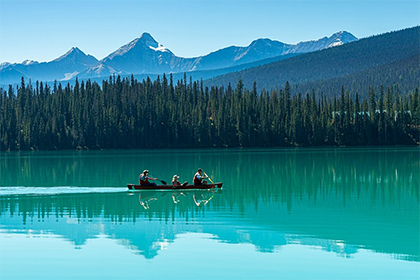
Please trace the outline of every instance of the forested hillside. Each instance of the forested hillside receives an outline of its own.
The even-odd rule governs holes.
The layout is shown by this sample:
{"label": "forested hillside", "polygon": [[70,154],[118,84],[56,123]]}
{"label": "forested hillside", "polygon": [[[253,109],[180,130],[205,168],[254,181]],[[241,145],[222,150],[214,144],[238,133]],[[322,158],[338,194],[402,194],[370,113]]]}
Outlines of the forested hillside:
{"label": "forested hillside", "polygon": [[388,64],[382,65],[355,73],[337,78],[319,81],[310,82],[292,86],[295,92],[299,92],[303,93],[312,91],[313,88],[317,94],[323,93],[328,96],[333,96],[339,94],[343,86],[354,95],[357,91],[360,94],[365,94],[369,92],[369,88],[373,85],[377,85],[375,88],[376,92],[380,90],[380,85],[398,85],[399,91],[402,92],[408,92],[414,88],[419,87],[420,83],[420,53],[411,57]]}
{"label": "forested hillside", "polygon": [[[205,81],[206,86],[225,86],[229,83],[234,84],[240,77],[244,82],[245,87],[251,88],[254,81],[258,83],[258,88],[269,90],[284,87],[287,80],[294,89],[297,85],[306,91],[299,91],[304,93],[313,88],[330,96],[340,93],[335,90],[344,84],[361,95],[366,91],[366,87],[383,85],[388,86],[399,83],[404,79],[409,80],[409,86],[420,83],[420,76],[416,75],[420,70],[418,59],[420,52],[420,27],[415,27],[388,33],[363,39],[336,47],[306,54],[254,68],[228,74]],[[388,66],[392,66],[392,71],[386,71]],[[361,83],[357,80],[362,77]],[[309,86],[303,86],[309,82]]]}
{"label": "forested hillside", "polygon": [[147,148],[190,147],[237,147],[363,145],[419,144],[420,102],[418,88],[413,88],[407,92],[400,92],[397,86],[385,88],[375,84],[371,86],[366,98],[361,98],[359,93],[348,92],[344,87],[340,90],[340,94],[333,98],[313,93],[304,95],[292,91],[288,83],[282,89],[258,92],[256,83],[248,90],[240,79],[235,86],[205,88],[202,82],[186,82],[187,78],[174,82],[172,76],[152,81],[148,78],[140,82],[134,79],[122,79],[118,76],[105,81],[100,85],[94,82],[76,82],[75,86],[56,84],[52,87],[37,82],[35,86],[25,84],[24,79],[16,91],[11,85],[7,91],[0,90],[0,149],[5,150]]}

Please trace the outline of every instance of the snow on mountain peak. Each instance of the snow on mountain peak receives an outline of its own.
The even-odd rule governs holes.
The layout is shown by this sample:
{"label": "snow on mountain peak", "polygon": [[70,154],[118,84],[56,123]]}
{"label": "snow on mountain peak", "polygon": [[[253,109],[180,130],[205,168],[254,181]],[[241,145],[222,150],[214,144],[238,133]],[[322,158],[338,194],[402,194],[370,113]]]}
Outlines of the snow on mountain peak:
{"label": "snow on mountain peak", "polygon": [[336,40],[340,40],[342,43],[346,43],[358,40],[355,36],[350,33],[346,31],[342,31],[335,33],[329,38],[336,38]]}
{"label": "snow on mountain peak", "polygon": [[121,47],[108,57],[112,58],[116,56],[121,56],[127,53],[138,46],[140,46],[144,45],[150,48],[150,47],[157,48],[159,47],[159,45],[153,38],[150,34],[145,32],[140,37],[133,40],[127,44]]}
{"label": "snow on mountain peak", "polygon": [[127,44],[121,47],[113,53],[106,58],[104,59],[112,59],[117,56],[123,56],[127,53],[135,49],[141,49],[145,50],[149,49],[158,52],[164,52],[171,53],[171,51],[167,48],[157,42],[149,33],[145,32],[140,36],[140,37],[135,39]]}
{"label": "snow on mountain peak", "polygon": [[170,52],[169,49],[168,49],[161,44],[157,42],[156,41],[149,33],[145,32],[144,32],[138,40],[151,49],[155,51],[166,52]]}
{"label": "snow on mountain peak", "polygon": [[71,73],[65,73],[64,76],[66,76],[62,79],[60,80],[62,81],[66,81],[70,80],[78,75],[80,73],[77,71],[75,71]]}
{"label": "snow on mountain peak", "polygon": [[8,62],[4,62],[0,64],[0,70],[1,70],[8,67],[17,64],[15,63]]}
{"label": "snow on mountain peak", "polygon": [[20,64],[27,65],[37,64],[39,62],[32,60],[25,60]]}
{"label": "snow on mountain peak", "polygon": [[167,48],[160,44],[158,44],[158,47],[149,46],[149,48],[155,51],[166,52],[170,52]]}
{"label": "snow on mountain peak", "polygon": [[330,37],[325,39],[329,40],[328,41],[328,45],[324,47],[327,48],[338,46],[358,40],[355,36],[350,33],[346,31],[342,31],[335,33]]}
{"label": "snow on mountain peak", "polygon": [[[20,63],[2,62],[4,63],[0,63],[0,70],[5,68],[9,66],[13,66],[18,64]],[[39,62],[38,61],[30,60],[25,60],[21,63],[19,64],[23,65],[28,66],[28,65],[39,64]]]}

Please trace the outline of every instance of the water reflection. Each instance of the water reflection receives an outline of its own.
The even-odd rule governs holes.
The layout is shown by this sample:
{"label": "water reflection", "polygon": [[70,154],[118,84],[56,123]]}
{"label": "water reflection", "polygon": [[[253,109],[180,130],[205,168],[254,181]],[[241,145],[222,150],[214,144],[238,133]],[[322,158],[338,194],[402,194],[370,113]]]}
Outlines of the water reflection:
{"label": "water reflection", "polygon": [[[173,151],[169,158],[168,151],[138,152],[68,152],[56,157],[54,153],[5,154],[0,159],[1,173],[0,204],[1,230],[10,233],[31,233],[56,234],[73,243],[77,248],[100,235],[106,235],[147,258],[154,258],[162,249],[184,233],[205,233],[222,242],[233,244],[253,244],[257,251],[271,253],[280,250],[287,244],[299,244],[334,253],[343,258],[350,258],[362,248],[376,252],[385,253],[394,258],[420,262],[419,165],[419,149],[313,149],[309,150],[263,150]],[[203,167],[211,177],[224,182],[224,192],[191,191],[185,192],[126,192],[104,193],[66,193],[54,192],[43,195],[10,194],[2,191],[11,186],[59,186],[68,185],[82,187],[101,186],[105,187],[120,186],[133,181],[144,166],[154,171],[155,176],[166,178],[176,173],[185,179],[191,177],[197,167]]]}
{"label": "water reflection", "polygon": [[[286,204],[258,199],[250,203],[245,207],[232,206],[232,194],[224,190],[224,193],[198,192],[179,193],[163,192],[153,193],[73,194],[34,196],[14,195],[0,197],[1,229],[7,232],[36,233],[51,233],[62,236],[79,247],[99,235],[104,234],[122,242],[126,246],[139,252],[149,259],[157,255],[160,247],[156,244],[173,243],[177,235],[190,232],[209,233],[220,241],[233,244],[248,243],[253,244],[259,252],[274,252],[286,244],[301,244],[337,253],[338,256],[349,257],[360,248],[364,248],[387,253],[395,257],[419,262],[418,237],[418,204],[405,194],[393,205],[370,204],[366,205],[355,196],[347,200],[356,207],[342,209],[341,201],[335,202],[335,195],[323,196],[316,204],[306,198],[297,196],[292,199],[293,210],[288,209]],[[201,201],[197,197],[204,197]]]}
{"label": "water reflection", "polygon": [[[212,198],[216,195],[222,194],[222,190],[218,189],[212,189],[208,190],[203,190],[191,191],[187,190],[179,191],[140,191],[134,192],[134,195],[138,193],[139,203],[144,209],[149,210],[153,202],[160,201],[166,205],[171,204],[167,202],[162,202],[162,200],[171,200],[175,204],[183,204],[193,201],[197,207],[203,207],[209,203]],[[155,203],[157,209],[162,208],[161,204]]]}

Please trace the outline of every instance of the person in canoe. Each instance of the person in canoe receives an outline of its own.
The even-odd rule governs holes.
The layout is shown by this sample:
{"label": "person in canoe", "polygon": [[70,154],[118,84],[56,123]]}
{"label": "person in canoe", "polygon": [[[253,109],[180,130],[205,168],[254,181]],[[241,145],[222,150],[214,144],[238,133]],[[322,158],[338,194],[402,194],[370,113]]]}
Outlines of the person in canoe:
{"label": "person in canoe", "polygon": [[141,186],[157,186],[157,184],[153,182],[149,182],[149,180],[158,180],[157,178],[153,178],[148,176],[149,171],[148,170],[144,170],[142,174],[139,177],[139,182]]}
{"label": "person in canoe", "polygon": [[175,187],[179,187],[183,186],[188,185],[188,183],[186,180],[182,185],[178,180],[180,177],[178,175],[174,175],[172,181],[172,185]]}
{"label": "person in canoe", "polygon": [[207,184],[207,182],[202,180],[208,178],[207,176],[203,175],[202,176],[203,171],[200,167],[197,172],[194,176],[193,181],[193,183],[195,186],[200,185]]}
{"label": "person in canoe", "polygon": [[178,181],[179,177],[178,175],[174,175],[172,181],[172,185],[175,187],[181,186],[181,183]]}

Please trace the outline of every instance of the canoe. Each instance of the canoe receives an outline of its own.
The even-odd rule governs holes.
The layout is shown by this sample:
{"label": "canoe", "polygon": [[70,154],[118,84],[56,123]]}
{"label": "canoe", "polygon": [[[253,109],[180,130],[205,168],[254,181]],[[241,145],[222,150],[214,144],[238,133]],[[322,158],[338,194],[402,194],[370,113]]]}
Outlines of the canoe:
{"label": "canoe", "polygon": [[131,190],[170,190],[197,189],[221,189],[223,183],[215,183],[213,184],[193,185],[184,185],[179,186],[165,185],[149,186],[145,186],[133,184],[127,184],[128,189]]}

